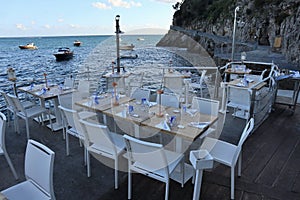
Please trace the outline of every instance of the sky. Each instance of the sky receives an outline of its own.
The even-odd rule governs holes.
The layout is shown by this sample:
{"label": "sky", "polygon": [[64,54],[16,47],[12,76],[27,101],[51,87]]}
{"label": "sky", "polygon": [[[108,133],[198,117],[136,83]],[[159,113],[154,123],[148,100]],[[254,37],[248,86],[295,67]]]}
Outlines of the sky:
{"label": "sky", "polygon": [[0,37],[46,36],[83,35],[112,35],[115,31],[115,16],[120,14],[120,29],[127,34],[144,34],[144,32],[151,34],[159,34],[166,33],[172,23],[173,15],[175,11],[172,7],[178,0],[1,0],[0,25]]}

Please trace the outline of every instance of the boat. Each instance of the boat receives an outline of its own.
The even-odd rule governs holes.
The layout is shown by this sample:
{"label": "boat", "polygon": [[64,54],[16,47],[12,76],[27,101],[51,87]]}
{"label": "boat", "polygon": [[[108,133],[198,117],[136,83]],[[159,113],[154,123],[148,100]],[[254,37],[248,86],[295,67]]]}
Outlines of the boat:
{"label": "boat", "polygon": [[123,59],[134,59],[138,58],[138,55],[136,54],[133,55],[131,54],[127,55],[121,55],[120,58]]}
{"label": "boat", "polygon": [[82,43],[78,40],[75,40],[73,43],[73,45],[79,47],[81,44]]}
{"label": "boat", "polygon": [[52,54],[56,57],[56,61],[60,61],[67,60],[71,59],[73,56],[73,51],[69,50],[71,49],[67,47],[61,47],[63,48],[59,48],[57,52],[57,53]]}
{"label": "boat", "polygon": [[139,41],[144,41],[144,38],[140,37],[136,39]]}
{"label": "boat", "polygon": [[38,49],[37,45],[36,47],[34,43],[29,43],[25,45],[19,45],[19,48],[22,49]]}
{"label": "boat", "polygon": [[132,44],[130,45],[122,45],[120,46],[120,50],[133,50],[134,47],[136,47]]}

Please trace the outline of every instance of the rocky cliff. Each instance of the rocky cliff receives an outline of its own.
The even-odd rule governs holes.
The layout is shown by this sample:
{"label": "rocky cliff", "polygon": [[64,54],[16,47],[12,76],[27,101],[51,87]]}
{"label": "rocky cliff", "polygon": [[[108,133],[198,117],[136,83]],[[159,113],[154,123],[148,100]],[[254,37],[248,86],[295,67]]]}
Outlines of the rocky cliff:
{"label": "rocky cliff", "polygon": [[239,9],[236,16],[236,31],[235,38],[237,51],[253,50],[259,46],[270,46],[272,51],[282,53],[288,61],[299,67],[300,59],[300,0],[208,0],[183,0],[181,3],[179,2],[173,6],[176,10],[173,17],[173,24],[171,28],[176,30],[181,29],[187,34],[191,36],[203,46],[213,57],[217,48],[222,53],[231,51],[235,8],[239,5]]}

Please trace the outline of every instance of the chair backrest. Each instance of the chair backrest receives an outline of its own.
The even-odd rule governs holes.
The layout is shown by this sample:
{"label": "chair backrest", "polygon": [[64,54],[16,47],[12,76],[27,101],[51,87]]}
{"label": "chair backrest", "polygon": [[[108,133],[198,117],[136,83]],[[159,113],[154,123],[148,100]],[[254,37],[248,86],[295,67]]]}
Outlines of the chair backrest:
{"label": "chair backrest", "polygon": [[193,109],[197,109],[200,113],[208,114],[209,115],[218,116],[219,107],[219,103],[220,104],[218,100],[209,99],[198,97],[193,97],[192,102],[192,107]]}
{"label": "chair backrest", "polygon": [[53,182],[53,175],[54,159],[55,153],[50,149],[44,145],[40,143],[33,140],[28,140],[27,145],[25,156],[25,175],[27,180],[31,180],[32,181],[45,193],[52,199],[55,199],[54,195]]}
{"label": "chair backrest", "polygon": [[65,94],[59,94],[58,97],[59,105],[60,105],[66,108],[71,109],[72,109],[72,104],[73,100],[72,97],[72,93],[69,93]]}
{"label": "chair backrest", "polygon": [[164,145],[144,141],[137,139],[127,135],[122,136],[125,140],[127,150],[129,158],[128,158],[131,164],[137,163],[142,166],[144,166],[146,170],[153,172],[157,170],[164,169],[165,174],[168,178],[169,174],[169,170],[166,157],[163,146]]}
{"label": "chair backrest", "polygon": [[27,116],[26,110],[24,108],[17,96],[9,94],[7,94],[7,97],[11,100],[8,100],[12,102],[14,107],[16,111],[21,112],[26,116]]}
{"label": "chair backrest", "polygon": [[79,118],[78,114],[76,110],[74,110],[64,107],[61,105],[60,105],[57,107],[61,110],[62,114],[63,120],[66,124],[64,124],[68,127],[72,127],[79,135],[80,136],[84,137],[83,130],[82,130],[80,125],[79,124]]}
{"label": "chair backrest", "polygon": [[239,142],[237,146],[235,154],[233,158],[233,162],[236,163],[236,160],[237,162],[239,156],[242,149],[242,146],[249,135],[253,129],[254,127],[254,120],[252,117],[248,122],[243,130],[243,131],[240,138]]}
{"label": "chair backrest", "polygon": [[[164,93],[160,95],[157,95],[157,97],[156,101],[159,105],[159,103],[163,106],[168,106],[176,108],[179,108],[179,95],[172,93]],[[159,98],[161,98],[161,102],[159,102]]]}
{"label": "chair backrest", "polygon": [[240,138],[238,145],[239,146],[241,147],[253,129],[254,127],[254,118],[251,118],[246,125]]}
{"label": "chair backrest", "polygon": [[136,99],[137,101],[141,101],[142,98],[146,98],[149,102],[150,96],[150,90],[145,88],[137,88],[132,92],[131,97],[132,98]]}
{"label": "chair backrest", "polygon": [[89,97],[90,91],[89,93],[90,88],[90,84],[88,80],[79,80],[78,89],[77,87],[80,96],[82,97],[80,98],[85,98]]}
{"label": "chair backrest", "polygon": [[107,126],[99,124],[92,123],[81,119],[78,121],[81,123],[83,130],[84,133],[88,142],[93,144],[99,147],[104,151],[109,154],[117,155],[117,150],[113,140],[111,136],[111,134]]}
{"label": "chair backrest", "polygon": [[1,112],[0,113],[0,132],[1,130],[0,135],[0,149],[5,149],[5,138],[6,122],[7,120],[5,115]]}
{"label": "chair backrest", "polygon": [[66,77],[64,81],[64,86],[67,87],[73,88],[74,86],[74,79],[70,77]]}
{"label": "chair backrest", "polygon": [[249,90],[244,88],[233,86],[229,85],[231,86],[228,86],[228,102],[229,102],[233,105],[237,106],[238,107],[240,106],[250,108],[251,100],[251,94]]}
{"label": "chair backrest", "polygon": [[2,90],[0,90],[0,92],[4,99],[5,103],[7,107],[7,109],[12,110],[14,109],[14,105],[10,97],[8,97],[6,93]]}

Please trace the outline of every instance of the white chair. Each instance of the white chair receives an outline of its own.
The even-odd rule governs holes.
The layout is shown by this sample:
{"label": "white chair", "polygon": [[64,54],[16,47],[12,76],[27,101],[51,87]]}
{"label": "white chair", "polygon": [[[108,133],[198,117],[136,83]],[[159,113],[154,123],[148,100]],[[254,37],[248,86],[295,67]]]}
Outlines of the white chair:
{"label": "white chair", "polygon": [[74,81],[75,83],[74,79],[70,77],[66,77],[64,81],[64,87],[73,88],[74,88]]}
{"label": "white chair", "polygon": [[[128,86],[128,91],[130,95],[132,92],[133,91],[137,88],[141,88],[143,85],[144,72],[143,72],[136,74],[132,74],[133,78],[129,79]],[[130,96],[129,94],[128,96]]]}
{"label": "white chair", "polygon": [[190,83],[189,84],[189,90],[194,93],[197,93],[200,89],[200,94],[202,98],[203,96],[203,89],[207,88],[208,87],[204,84],[205,78],[205,77],[207,70],[202,70],[201,75],[202,76],[195,78],[197,79],[193,78],[192,78]]}
{"label": "white chair", "polygon": [[[163,106],[169,106],[175,108],[179,108],[180,101],[179,100],[179,95],[178,95],[174,93],[164,93],[160,95],[157,95],[157,97],[156,101],[159,105],[159,103]],[[161,98],[161,102],[159,102],[159,98]]]}
{"label": "white chair", "polygon": [[28,140],[27,145],[25,156],[25,174],[26,180],[5,190],[1,191],[2,194],[9,199],[13,200],[22,200],[26,199],[37,200],[55,200],[53,185],[53,175],[54,159],[55,153],[47,147],[40,143],[33,140]]}
{"label": "white chair", "polygon": [[[217,117],[219,116],[219,104],[220,104],[218,100],[209,99],[198,97],[193,97],[192,101],[192,105],[191,107],[192,109],[196,109],[201,113]],[[218,127],[218,121],[216,122],[203,133],[200,137],[201,138],[203,138],[212,133],[215,132]]]}
{"label": "white chair", "polygon": [[182,188],[184,183],[184,156],[183,154],[165,150],[161,144],[159,144],[142,141],[127,135],[124,135],[127,151],[128,165],[128,199],[131,199],[132,187],[132,181],[131,172],[137,172],[147,176],[165,183],[166,185],[165,196],[165,200],[167,200],[169,195],[169,186],[170,176],[180,164],[180,169],[182,173],[181,182]]}
{"label": "white chair", "polygon": [[64,107],[61,105],[58,106],[58,107],[61,111],[63,123],[63,135],[65,135],[66,141],[66,155],[68,155],[70,154],[69,145],[69,135],[71,135],[79,139],[80,146],[84,140],[84,135],[82,132],[81,126],[77,123],[79,123],[79,116],[76,110],[74,110]]}
{"label": "white chair", "polygon": [[76,92],[73,93],[59,94],[58,97],[59,105],[63,106],[62,107],[77,111],[79,115],[79,118],[89,118],[97,115],[96,114],[95,112],[86,111],[81,107],[77,106],[74,102],[76,102],[82,100],[79,95],[78,97]]}
{"label": "white chair", "polygon": [[81,99],[86,98],[88,98],[90,95],[90,84],[88,80],[79,80],[78,87],[77,86],[78,94],[76,95],[79,95]]}
{"label": "white chair", "polygon": [[93,156],[94,154],[106,157],[114,160],[115,185],[115,189],[119,188],[118,187],[118,179],[119,159],[118,157],[123,153],[125,148],[125,144],[123,139],[122,136],[117,134],[113,132],[110,132],[107,126],[102,125],[86,121],[81,119],[80,122],[83,128],[85,135],[86,140],[85,143],[88,144],[87,149],[87,169],[88,177],[92,176],[91,175],[90,164],[90,152]]}
{"label": "white chair", "polygon": [[0,137],[0,155],[4,155],[13,174],[16,180],[17,178],[18,180],[18,176],[12,163],[8,154],[6,150],[5,139],[6,123],[6,117],[1,111],[0,113],[0,132],[1,130]]}
{"label": "white chair", "polygon": [[214,116],[218,116],[219,108],[219,101],[217,100],[209,99],[200,97],[196,97],[194,96],[192,100],[192,104],[191,107],[192,109],[196,109],[200,112],[205,114]]}
{"label": "white chair", "polygon": [[[14,105],[15,113],[16,111],[16,116],[25,120],[26,125],[27,139],[31,138],[30,137],[29,126],[29,119],[32,118],[39,116],[41,117],[43,113],[44,114],[48,114],[49,119],[51,127],[51,130],[53,130],[52,122],[49,110],[43,107],[38,105],[34,105],[34,106],[28,108],[24,108],[24,107],[18,98],[19,97],[13,96],[15,95],[8,94],[7,96],[10,98]],[[44,124],[43,120],[41,120],[43,125],[45,125]],[[17,124],[18,126],[18,123]]]}
{"label": "white chair", "polygon": [[145,99],[149,101],[150,99],[150,90],[145,88],[137,88],[132,92],[131,97],[132,98],[133,98],[137,101],[141,101],[142,98],[147,98]]}
{"label": "white chair", "polygon": [[[4,99],[6,105],[7,115],[8,123],[10,123],[10,113],[14,115],[15,116],[14,104],[13,103],[11,100],[3,90],[0,90],[0,92],[2,95]],[[20,103],[22,104],[24,108],[28,108],[35,105],[36,104],[30,101],[24,101]],[[15,130],[16,128],[16,120],[15,122]]]}
{"label": "white chair", "polygon": [[238,145],[236,145],[223,141],[214,138],[206,137],[204,140],[203,144],[201,145],[201,149],[206,149],[214,159],[214,161],[215,161],[228,166],[231,167],[231,199],[234,199],[234,187],[235,167],[238,160],[238,176],[241,176],[241,172],[242,152],[242,146],[245,141],[250,133],[253,129],[254,125],[254,120],[252,117],[246,125],[241,135]]}
{"label": "white chair", "polygon": [[232,107],[234,109],[233,116],[248,120],[250,116],[249,111],[250,111],[251,101],[251,90],[247,89],[248,88],[239,87],[231,85],[228,85],[228,90],[227,88],[228,96],[228,102],[227,106],[230,107]]}

